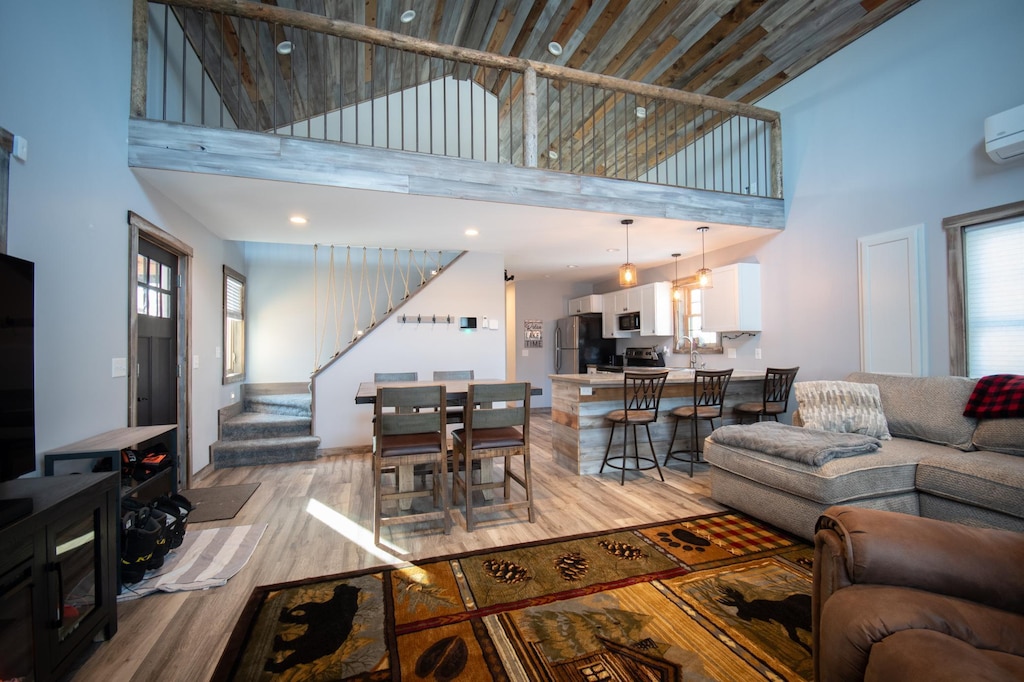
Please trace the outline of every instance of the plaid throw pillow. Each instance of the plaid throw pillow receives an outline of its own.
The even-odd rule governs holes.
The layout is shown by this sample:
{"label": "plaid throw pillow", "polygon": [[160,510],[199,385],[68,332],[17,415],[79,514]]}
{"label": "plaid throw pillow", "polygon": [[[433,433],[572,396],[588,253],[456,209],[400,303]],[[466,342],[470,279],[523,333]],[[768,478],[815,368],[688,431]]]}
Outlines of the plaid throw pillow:
{"label": "plaid throw pillow", "polygon": [[1024,417],[1024,375],[1000,374],[987,376],[980,379],[976,385],[969,399],[964,412],[964,416],[982,419]]}

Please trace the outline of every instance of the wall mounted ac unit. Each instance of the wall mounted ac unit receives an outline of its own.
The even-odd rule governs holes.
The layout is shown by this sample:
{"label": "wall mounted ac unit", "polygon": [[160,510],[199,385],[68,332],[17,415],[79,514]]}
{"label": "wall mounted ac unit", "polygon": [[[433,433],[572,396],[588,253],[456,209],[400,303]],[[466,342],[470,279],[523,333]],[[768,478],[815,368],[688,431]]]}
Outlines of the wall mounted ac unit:
{"label": "wall mounted ac unit", "polygon": [[1013,160],[1024,159],[1024,104],[1014,108],[986,118],[984,124],[986,153],[997,163],[1005,163]]}

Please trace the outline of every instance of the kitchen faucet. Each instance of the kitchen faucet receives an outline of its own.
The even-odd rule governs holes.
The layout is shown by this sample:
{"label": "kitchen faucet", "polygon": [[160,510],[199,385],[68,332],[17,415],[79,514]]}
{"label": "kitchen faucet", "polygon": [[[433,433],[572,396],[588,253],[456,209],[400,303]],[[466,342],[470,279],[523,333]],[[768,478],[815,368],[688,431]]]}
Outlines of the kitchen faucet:
{"label": "kitchen faucet", "polygon": [[689,342],[691,350],[690,354],[689,365],[691,369],[703,368],[703,363],[701,363],[701,355],[696,349],[696,339],[684,335],[679,338],[684,339]]}

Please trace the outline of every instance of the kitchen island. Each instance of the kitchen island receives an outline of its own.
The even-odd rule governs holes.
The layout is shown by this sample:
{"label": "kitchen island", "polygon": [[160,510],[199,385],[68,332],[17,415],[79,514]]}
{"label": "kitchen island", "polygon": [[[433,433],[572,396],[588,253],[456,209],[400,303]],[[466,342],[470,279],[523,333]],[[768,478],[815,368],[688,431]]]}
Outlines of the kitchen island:
{"label": "kitchen island", "polygon": [[[618,373],[548,375],[552,383],[552,452],[556,462],[579,475],[595,474],[599,472],[609,437],[610,424],[604,419],[604,415],[623,406],[623,375]],[[658,420],[649,427],[659,465],[664,462],[675,421],[668,413],[677,406],[692,404],[693,386],[693,370],[671,369],[661,399]],[[753,370],[735,370],[726,391],[723,418],[716,426],[736,422],[732,407],[741,402],[758,401],[762,399],[764,372]],[[687,447],[690,439],[689,423],[681,423],[677,434],[676,449]],[[637,434],[641,454],[649,453],[645,431],[638,427]],[[617,429],[613,449],[622,447],[620,437],[624,429]],[[701,439],[708,434],[708,425],[701,424]]]}

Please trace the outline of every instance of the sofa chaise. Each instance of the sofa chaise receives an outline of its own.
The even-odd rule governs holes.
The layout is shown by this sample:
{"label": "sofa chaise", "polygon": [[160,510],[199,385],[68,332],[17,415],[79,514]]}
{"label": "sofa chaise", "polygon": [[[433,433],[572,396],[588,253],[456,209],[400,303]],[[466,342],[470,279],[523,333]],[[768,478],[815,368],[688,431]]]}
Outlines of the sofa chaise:
{"label": "sofa chaise", "polygon": [[[705,442],[704,456],[711,467],[711,497],[720,503],[752,515],[811,541],[816,521],[825,508],[835,505],[848,505],[893,511],[978,526],[1024,531],[1024,418],[977,419],[963,415],[978,380],[959,377],[913,377],[855,372],[842,383],[877,386],[886,440],[876,441],[874,452],[834,458],[820,464],[810,464],[760,450],[722,442],[727,431],[761,425],[727,426],[711,434]],[[784,444],[788,428],[793,436],[804,430],[782,425],[778,441]],[[794,424],[800,424],[800,410],[794,416]]]}

